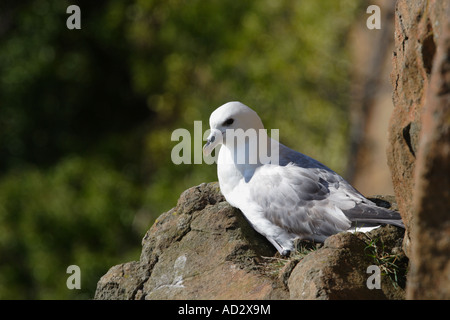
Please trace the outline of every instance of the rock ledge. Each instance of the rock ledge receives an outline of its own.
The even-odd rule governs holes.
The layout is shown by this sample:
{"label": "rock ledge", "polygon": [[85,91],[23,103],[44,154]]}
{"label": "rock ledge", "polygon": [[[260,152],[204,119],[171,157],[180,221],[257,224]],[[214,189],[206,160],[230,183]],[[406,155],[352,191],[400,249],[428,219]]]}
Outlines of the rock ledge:
{"label": "rock ledge", "polygon": [[381,275],[381,289],[368,289],[366,283],[368,278],[367,267],[376,263],[373,246],[369,246],[370,241],[378,241],[378,251],[383,247],[383,254],[392,256],[395,251],[398,260],[406,266],[407,260],[401,251],[402,230],[389,226],[378,229],[375,234],[359,234],[343,233],[332,236],[322,245],[311,245],[309,251],[292,254],[289,259],[282,259],[268,241],[251,228],[240,211],[230,206],[221,195],[218,183],[209,183],[193,187],[182,193],[175,208],[161,215],[144,236],[140,260],[126,263],[112,267],[98,282],[94,299],[400,299],[404,297],[404,290],[387,276]]}

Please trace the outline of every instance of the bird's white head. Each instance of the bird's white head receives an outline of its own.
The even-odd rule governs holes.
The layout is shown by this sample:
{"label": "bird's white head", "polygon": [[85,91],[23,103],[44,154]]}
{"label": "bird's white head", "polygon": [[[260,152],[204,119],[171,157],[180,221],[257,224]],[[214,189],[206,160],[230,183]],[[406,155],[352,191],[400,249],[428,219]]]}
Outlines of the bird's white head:
{"label": "bird's white head", "polygon": [[220,144],[226,144],[226,136],[227,130],[235,130],[242,129],[244,133],[249,129],[254,129],[257,133],[260,129],[264,129],[264,126],[258,114],[253,110],[240,102],[228,102],[215,110],[211,115],[209,120],[211,132],[203,149],[204,154],[206,155],[210,154],[215,147]]}

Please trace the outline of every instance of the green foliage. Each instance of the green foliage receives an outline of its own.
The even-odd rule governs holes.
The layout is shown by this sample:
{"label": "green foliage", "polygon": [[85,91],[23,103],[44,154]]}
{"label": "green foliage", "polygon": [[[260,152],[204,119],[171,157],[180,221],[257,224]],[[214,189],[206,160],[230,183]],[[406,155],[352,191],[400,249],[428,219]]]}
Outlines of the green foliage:
{"label": "green foliage", "polygon": [[[207,130],[209,115],[215,108],[228,101],[239,100],[253,108],[260,114],[268,129],[280,129],[281,143],[317,158],[339,172],[345,169],[348,118],[349,84],[349,65],[346,50],[346,37],[357,10],[357,2],[348,0],[300,1],[141,0],[77,1],[81,9],[81,30],[68,30],[65,25],[69,1],[5,0],[0,5],[0,229],[0,298],[92,298],[97,280],[112,265],[138,258],[141,238],[152,221],[162,212],[174,206],[180,193],[188,187],[217,179],[215,165],[174,165],[170,159],[171,148],[177,143],[170,140],[172,130],[184,127],[192,132],[194,120],[203,120],[203,130]],[[82,274],[82,291],[70,291],[65,287],[67,265],[80,265]]]}
{"label": "green foliage", "polygon": [[[126,259],[137,259],[139,255],[137,244],[139,242],[143,227],[136,228],[133,223],[136,213],[140,208],[141,192],[122,175],[116,172],[103,162],[76,157],[69,157],[61,161],[53,168],[45,171],[34,168],[25,168],[13,171],[4,177],[0,183],[0,264],[0,298],[90,298],[97,281],[107,271],[106,266],[119,263]],[[81,267],[82,291],[68,290],[66,286],[66,269],[71,263]]]}
{"label": "green foliage", "polygon": [[[276,1],[232,2],[212,1],[205,6],[205,1],[173,2],[179,4],[171,7],[153,2],[154,6],[146,9],[139,7],[139,15],[133,19],[134,30],[153,30],[148,33],[131,34],[132,40],[142,45],[136,53],[138,66],[134,77],[136,87],[149,96],[148,104],[156,113],[160,124],[166,126],[167,119],[176,119],[172,124],[185,127],[200,119],[206,122],[212,110],[227,101],[240,100],[258,111],[268,128],[280,128],[281,142],[323,160],[337,170],[343,170],[345,165],[345,146],[347,125],[348,81],[348,63],[345,59],[345,36],[356,5],[351,1]],[[155,70],[163,76],[157,80],[162,92],[155,93],[152,84],[156,77],[147,70]],[[153,55],[165,56],[156,63],[147,58]]]}

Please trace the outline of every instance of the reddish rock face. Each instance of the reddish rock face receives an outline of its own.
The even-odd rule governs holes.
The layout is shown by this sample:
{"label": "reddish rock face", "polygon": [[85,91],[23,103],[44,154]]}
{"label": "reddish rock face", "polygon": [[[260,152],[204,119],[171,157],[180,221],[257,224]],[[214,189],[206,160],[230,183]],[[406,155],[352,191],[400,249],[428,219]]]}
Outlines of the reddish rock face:
{"label": "reddish rock face", "polygon": [[399,0],[397,4],[395,15],[395,47],[391,77],[393,88],[394,111],[390,123],[388,155],[388,163],[392,174],[393,184],[399,208],[406,227],[405,250],[411,259],[411,269],[408,281],[408,298],[450,298],[450,281],[448,277],[450,270],[450,127],[450,1],[411,1]]}
{"label": "reddish rock face", "polygon": [[[388,162],[392,176],[394,188],[401,214],[407,228],[407,239],[410,240],[411,219],[413,208],[413,191],[415,183],[414,177],[415,165],[421,128],[422,127],[421,116],[425,101],[425,94],[428,87],[430,69],[435,49],[432,23],[424,15],[426,1],[409,2],[405,1],[398,1],[395,13],[395,50],[393,54],[393,69],[391,75],[392,84],[394,89],[393,94],[394,110],[390,121],[388,155]],[[409,250],[409,240],[406,248]]]}

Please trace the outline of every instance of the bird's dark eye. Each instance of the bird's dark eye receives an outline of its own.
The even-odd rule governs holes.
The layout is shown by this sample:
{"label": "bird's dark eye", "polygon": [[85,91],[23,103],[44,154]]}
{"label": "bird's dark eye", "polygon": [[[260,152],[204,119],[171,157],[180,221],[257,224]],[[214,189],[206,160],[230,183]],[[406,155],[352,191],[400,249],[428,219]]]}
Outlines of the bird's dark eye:
{"label": "bird's dark eye", "polygon": [[223,124],[225,126],[229,126],[233,124],[234,123],[234,119],[230,118],[226,120]]}

